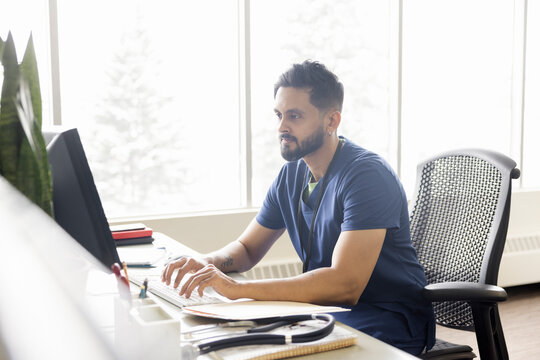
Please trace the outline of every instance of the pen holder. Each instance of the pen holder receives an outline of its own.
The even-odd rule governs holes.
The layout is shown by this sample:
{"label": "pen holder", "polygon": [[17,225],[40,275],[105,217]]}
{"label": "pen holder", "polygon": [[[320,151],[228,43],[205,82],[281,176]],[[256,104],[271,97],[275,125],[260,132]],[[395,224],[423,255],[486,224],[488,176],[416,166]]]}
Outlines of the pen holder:
{"label": "pen holder", "polygon": [[128,354],[130,359],[180,359],[180,320],[174,318],[168,313],[157,303],[153,299],[149,298],[141,299],[134,296],[130,305],[127,301],[117,298],[115,305],[115,342],[122,354]]}

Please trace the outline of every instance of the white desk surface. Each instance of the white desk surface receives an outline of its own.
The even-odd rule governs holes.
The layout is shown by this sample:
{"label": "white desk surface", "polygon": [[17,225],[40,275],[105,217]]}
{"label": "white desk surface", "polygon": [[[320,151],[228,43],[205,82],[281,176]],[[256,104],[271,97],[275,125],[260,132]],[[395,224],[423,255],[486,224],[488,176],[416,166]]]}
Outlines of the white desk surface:
{"label": "white desk surface", "polygon": [[[358,335],[357,344],[346,348],[314,354],[306,356],[298,357],[298,359],[342,359],[346,360],[351,359],[374,359],[383,360],[418,359],[413,356],[370,336],[338,322],[338,326],[344,327]],[[181,329],[184,330],[193,326],[215,322],[215,320],[185,314],[176,306],[156,296],[151,297],[172,315],[180,319],[181,323]],[[189,248],[161,233],[154,233],[155,242],[151,245],[134,245],[138,248],[143,249],[152,249],[152,247],[165,247],[170,254],[196,254],[195,251]],[[127,273],[138,272],[137,268],[129,268]],[[200,356],[201,360],[210,357]]]}

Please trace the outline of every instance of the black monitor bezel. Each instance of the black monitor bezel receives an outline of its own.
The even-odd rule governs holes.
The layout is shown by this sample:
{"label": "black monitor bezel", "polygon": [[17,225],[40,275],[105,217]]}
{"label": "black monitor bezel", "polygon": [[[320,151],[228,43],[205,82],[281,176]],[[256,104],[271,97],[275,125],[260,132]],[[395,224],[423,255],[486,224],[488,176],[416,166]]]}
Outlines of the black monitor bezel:
{"label": "black monitor bezel", "polygon": [[[110,229],[84,149],[77,128],[45,134],[45,138],[49,140],[47,148],[53,181],[53,204],[56,222],[76,240],[109,269],[113,263],[121,263]],[[61,166],[71,166],[75,174],[77,182],[67,185],[77,187],[85,202],[80,205],[85,207],[83,214],[73,211],[76,205],[68,203],[74,199],[63,199],[63,203],[54,200],[61,199],[61,196],[66,196],[65,192],[73,191],[73,189],[63,189],[59,187],[63,179],[59,179]],[[92,233],[81,234],[80,226],[88,226],[89,223],[92,228]],[[68,164],[60,163],[56,157],[60,157],[69,162]],[[73,209],[67,208],[69,205]]]}

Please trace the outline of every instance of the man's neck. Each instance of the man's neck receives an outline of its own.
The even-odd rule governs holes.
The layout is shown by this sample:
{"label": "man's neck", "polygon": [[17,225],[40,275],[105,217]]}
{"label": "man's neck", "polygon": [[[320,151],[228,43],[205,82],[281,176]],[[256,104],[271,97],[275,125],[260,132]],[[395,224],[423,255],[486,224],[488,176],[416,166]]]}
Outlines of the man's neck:
{"label": "man's neck", "polygon": [[304,157],[303,159],[308,166],[315,181],[316,182],[320,180],[325,174],[327,170],[329,165],[332,160],[337,148],[339,143],[339,139],[336,135],[332,135],[325,139],[325,141],[321,147],[316,151]]}

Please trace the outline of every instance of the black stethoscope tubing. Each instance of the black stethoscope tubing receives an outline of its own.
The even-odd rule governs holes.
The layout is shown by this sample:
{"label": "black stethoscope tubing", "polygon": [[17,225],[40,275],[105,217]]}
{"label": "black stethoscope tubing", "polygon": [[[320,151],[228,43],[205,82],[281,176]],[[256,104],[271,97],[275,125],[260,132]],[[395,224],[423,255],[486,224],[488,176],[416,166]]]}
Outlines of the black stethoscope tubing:
{"label": "black stethoscope tubing", "polygon": [[[315,221],[320,205],[321,201],[327,185],[327,181],[332,167],[339,153],[343,146],[343,144],[340,140],[338,146],[331,161],[323,178],[323,182],[321,185],[321,189],[314,209],[311,223],[309,231],[303,264],[303,272],[305,273],[308,268],[311,255],[311,249],[312,239]],[[302,233],[301,228],[302,206],[303,191],[309,172],[309,168],[306,164],[306,168],[303,181],[301,187],[297,211],[297,222],[296,222],[300,245],[303,249]]]}
{"label": "black stethoscope tubing", "polygon": [[[314,341],[325,337],[332,332],[335,324],[335,320],[333,316],[329,314],[305,314],[303,315],[296,315],[279,317],[277,322],[270,324],[266,327],[259,327],[256,333],[250,333],[243,335],[232,336],[228,338],[210,341],[195,345],[198,349],[198,354],[200,355],[226,348],[239,346],[256,345],[278,344],[301,343]],[[270,330],[279,327],[274,324],[279,323],[281,326],[295,323],[300,321],[313,320],[313,319],[326,321],[325,325],[318,329],[303,333],[293,335],[271,334],[260,333],[265,329]]]}

